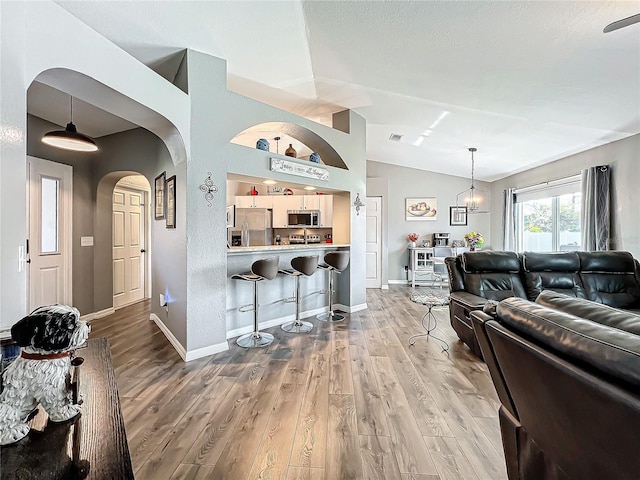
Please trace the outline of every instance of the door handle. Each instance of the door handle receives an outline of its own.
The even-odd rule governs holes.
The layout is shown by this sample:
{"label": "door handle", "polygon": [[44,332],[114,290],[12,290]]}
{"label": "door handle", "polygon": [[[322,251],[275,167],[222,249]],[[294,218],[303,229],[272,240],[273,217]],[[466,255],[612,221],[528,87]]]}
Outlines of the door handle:
{"label": "door handle", "polygon": [[141,249],[140,251],[141,253],[145,253],[147,251],[145,249]]}
{"label": "door handle", "polygon": [[28,264],[32,263],[31,262],[31,259],[27,259],[26,262]]}

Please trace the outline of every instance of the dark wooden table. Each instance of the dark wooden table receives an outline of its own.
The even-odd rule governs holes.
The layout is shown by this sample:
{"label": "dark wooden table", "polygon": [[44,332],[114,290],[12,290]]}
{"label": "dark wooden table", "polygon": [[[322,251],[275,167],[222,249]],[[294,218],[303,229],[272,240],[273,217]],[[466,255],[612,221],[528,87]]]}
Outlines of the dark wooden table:
{"label": "dark wooden table", "polygon": [[82,412],[78,417],[63,423],[50,422],[42,407],[38,407],[37,413],[30,421],[31,430],[27,437],[12,445],[0,448],[1,479],[90,479],[101,480],[112,479],[125,480],[134,478],[129,450],[122,418],[114,372],[112,367],[108,339],[102,338],[88,340],[88,348],[80,350],[78,354],[86,360],[75,372],[78,390],[83,400]]}

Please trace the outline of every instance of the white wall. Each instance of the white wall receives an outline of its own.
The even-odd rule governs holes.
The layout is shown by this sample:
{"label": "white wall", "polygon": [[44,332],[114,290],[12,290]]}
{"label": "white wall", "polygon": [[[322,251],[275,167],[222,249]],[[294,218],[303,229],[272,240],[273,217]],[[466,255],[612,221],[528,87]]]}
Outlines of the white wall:
{"label": "white wall", "polygon": [[[407,274],[404,270],[404,266],[409,264],[409,256],[407,235],[412,232],[418,233],[420,237],[419,244],[423,238],[432,241],[432,234],[438,232],[449,232],[452,240],[461,240],[466,232],[477,231],[485,236],[485,248],[492,248],[492,238],[490,230],[490,213],[468,215],[468,226],[449,226],[449,206],[455,206],[457,194],[469,188],[471,183],[470,178],[457,177],[371,161],[367,161],[367,179],[386,179],[388,187],[388,196],[383,198],[383,209],[387,209],[388,227],[388,281],[391,283],[407,279]],[[438,212],[436,221],[405,221],[405,199],[414,197],[437,197]],[[476,187],[488,190],[489,184],[476,181]],[[372,190],[373,195],[383,195],[384,189]]]}
{"label": "white wall", "polygon": [[492,183],[492,205],[491,234],[497,249],[502,247],[502,213],[503,191],[507,188],[520,188],[577,174],[583,169],[598,165],[610,165],[612,169],[611,201],[612,205],[612,249],[630,251],[636,258],[640,258],[640,135],[636,135],[614,142],[561,159],[551,163],[510,176]]}

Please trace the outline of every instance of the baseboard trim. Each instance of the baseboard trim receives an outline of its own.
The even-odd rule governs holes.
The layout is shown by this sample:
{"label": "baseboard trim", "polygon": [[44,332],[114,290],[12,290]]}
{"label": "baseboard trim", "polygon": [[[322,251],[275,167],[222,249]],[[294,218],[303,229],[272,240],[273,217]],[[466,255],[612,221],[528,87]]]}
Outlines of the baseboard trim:
{"label": "baseboard trim", "polygon": [[221,343],[189,351],[186,352],[186,356],[185,361],[187,362],[219,353],[229,350],[229,345],[227,341]]}
{"label": "baseboard trim", "polygon": [[395,284],[399,284],[403,285],[410,284],[411,282],[407,280],[388,280],[388,284],[390,285]]}
{"label": "baseboard trim", "polygon": [[389,289],[389,285],[387,284],[383,284],[381,288],[383,290],[387,290]]}
{"label": "baseboard trim", "polygon": [[[295,313],[287,316],[278,318],[263,322],[259,322],[259,329],[261,330],[281,325],[288,322],[295,320]],[[253,331],[253,325],[248,325],[250,326],[240,327],[227,332],[227,339],[234,338]],[[321,307],[316,309],[305,311],[300,313],[300,317],[304,320],[310,317],[314,317],[319,314],[324,313],[328,311],[328,307]]]}
{"label": "baseboard trim", "polygon": [[187,354],[186,350],[168,328],[160,319],[156,314],[152,313],[150,315],[150,320],[154,321],[177,352],[184,361],[186,361]]}
{"label": "baseboard trim", "polygon": [[335,310],[337,310],[349,313],[354,313],[359,311],[366,310],[368,307],[366,303],[361,304],[352,306],[346,306],[342,304],[336,303],[333,305]]}
{"label": "baseboard trim", "polygon": [[110,308],[104,309],[100,311],[84,315],[81,316],[81,320],[86,321],[91,321],[102,318],[115,313],[115,308],[111,307]]}

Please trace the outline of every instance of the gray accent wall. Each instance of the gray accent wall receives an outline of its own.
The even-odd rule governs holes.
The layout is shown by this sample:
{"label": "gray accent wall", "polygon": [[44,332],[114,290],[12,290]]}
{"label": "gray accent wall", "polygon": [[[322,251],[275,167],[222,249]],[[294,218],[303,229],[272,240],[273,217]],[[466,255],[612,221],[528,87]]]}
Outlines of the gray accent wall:
{"label": "gray accent wall", "polygon": [[611,249],[630,251],[636,258],[640,258],[640,135],[636,135],[592,149],[492,182],[492,206],[491,233],[497,248],[502,248],[502,201],[504,188],[520,188],[566,177],[580,173],[582,169],[598,165],[610,165],[612,169],[611,202],[612,239]]}
{"label": "gray accent wall", "polygon": [[[432,233],[449,232],[452,240],[461,240],[466,232],[477,231],[485,236],[485,248],[491,248],[492,236],[490,231],[491,213],[468,215],[468,226],[449,226],[449,206],[455,206],[457,194],[469,188],[471,183],[470,178],[458,177],[377,162],[368,160],[367,165],[367,180],[372,187],[371,191],[367,190],[367,195],[383,196],[383,213],[386,209],[388,233],[388,283],[407,281],[408,276],[404,269],[405,265],[409,266],[408,234],[414,232],[420,234],[419,245],[425,238],[432,242]],[[437,197],[437,221],[405,221],[405,199],[415,197]],[[388,187],[388,194],[377,184],[372,179],[386,179]],[[476,187],[488,190],[490,187],[488,183],[476,181]]]}

